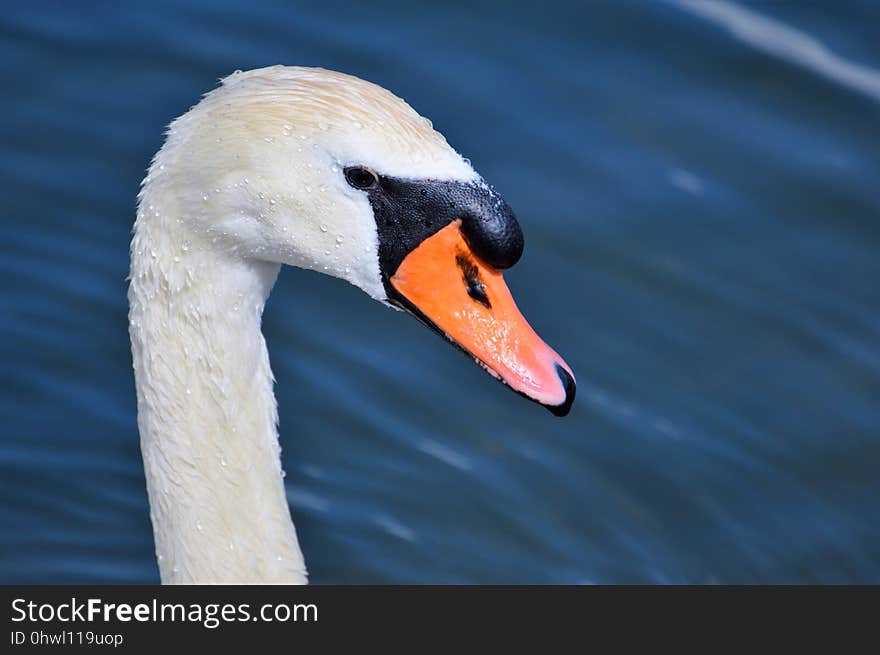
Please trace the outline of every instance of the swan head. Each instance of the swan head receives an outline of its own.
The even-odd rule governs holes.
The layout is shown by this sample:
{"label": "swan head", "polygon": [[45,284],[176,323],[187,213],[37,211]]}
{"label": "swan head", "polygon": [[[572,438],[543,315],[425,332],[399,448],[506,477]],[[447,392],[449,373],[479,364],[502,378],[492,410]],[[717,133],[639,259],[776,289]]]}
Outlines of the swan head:
{"label": "swan head", "polygon": [[391,92],[357,78],[321,69],[276,66],[232,75],[169,128],[168,140],[154,161],[146,184],[170,185],[180,205],[176,210],[190,238],[234,258],[285,264],[314,270],[349,281],[379,301],[408,312],[471,357],[489,373],[519,393],[562,416],[569,412],[575,393],[574,375],[562,358],[538,337],[517,309],[501,273],[517,262],[523,252],[523,234],[511,208],[420,114]]}

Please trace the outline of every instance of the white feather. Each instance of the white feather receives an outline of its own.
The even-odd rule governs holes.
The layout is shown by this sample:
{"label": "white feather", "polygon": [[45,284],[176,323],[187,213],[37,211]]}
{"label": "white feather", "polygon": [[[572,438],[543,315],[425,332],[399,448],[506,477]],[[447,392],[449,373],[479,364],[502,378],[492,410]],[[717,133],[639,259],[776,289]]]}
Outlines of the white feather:
{"label": "white feather", "polygon": [[348,186],[341,170],[351,164],[366,165],[382,173],[407,178],[479,180],[475,172],[419,114],[390,92],[356,78],[324,70],[277,66],[233,75],[173,124],[143,183],[131,247],[130,331],[138,400],[138,420],[161,579],[167,583],[305,583],[307,574],[288,509],[281,472],[272,374],[260,326],[263,308],[282,263],[315,270],[350,281],[377,300],[386,299],[379,272],[376,227],[366,195]]}

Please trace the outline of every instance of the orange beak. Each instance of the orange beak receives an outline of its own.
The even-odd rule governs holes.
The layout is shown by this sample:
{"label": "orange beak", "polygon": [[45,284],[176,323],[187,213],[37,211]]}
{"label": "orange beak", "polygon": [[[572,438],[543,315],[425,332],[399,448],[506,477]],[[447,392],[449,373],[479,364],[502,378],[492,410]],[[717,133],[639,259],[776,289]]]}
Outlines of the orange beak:
{"label": "orange beak", "polygon": [[424,241],[406,256],[390,280],[391,285],[405,299],[408,310],[470,355],[491,374],[524,396],[545,406],[556,415],[563,416],[569,412],[575,394],[575,383],[572,371],[557,353],[537,335],[519,311],[503,279],[501,272],[482,261],[469,246],[462,233],[460,220],[456,220]]}

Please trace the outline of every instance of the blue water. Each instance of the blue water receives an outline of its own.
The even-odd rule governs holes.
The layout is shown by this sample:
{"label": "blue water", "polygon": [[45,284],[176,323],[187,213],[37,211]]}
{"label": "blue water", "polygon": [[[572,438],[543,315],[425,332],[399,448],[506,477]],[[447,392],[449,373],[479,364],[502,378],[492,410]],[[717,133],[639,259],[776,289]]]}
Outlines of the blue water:
{"label": "blue water", "polygon": [[264,327],[277,380],[288,494],[314,583],[535,583],[880,582],[880,7],[876,2],[707,4],[650,2],[502,3],[477,10],[468,3],[287,3],[214,1],[3,3],[0,21],[0,435],[0,583],[148,583],[158,581],[139,449],[126,315],[127,252],[138,184],[167,124],[230,71],[278,63],[317,65],[353,73],[392,89],[430,119],[516,209],[526,235],[526,257],[506,277],[526,316],[577,372],[580,390],[570,417],[560,420],[504,389],[414,321],[380,306],[349,285],[304,271],[284,270],[270,301]]}

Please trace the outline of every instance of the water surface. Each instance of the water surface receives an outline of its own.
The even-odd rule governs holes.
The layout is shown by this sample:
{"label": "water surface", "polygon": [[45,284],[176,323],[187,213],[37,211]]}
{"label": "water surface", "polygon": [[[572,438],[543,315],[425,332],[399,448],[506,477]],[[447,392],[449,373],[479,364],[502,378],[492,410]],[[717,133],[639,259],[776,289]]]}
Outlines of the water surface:
{"label": "water surface", "polygon": [[880,582],[880,284],[880,120],[878,4],[680,2],[500,3],[477,11],[468,3],[296,3],[185,2],[15,3],[0,13],[0,79],[5,90],[0,115],[0,582],[147,583],[158,581],[139,449],[126,316],[127,251],[138,185],[168,123],[229,72],[277,63],[319,65],[363,76],[398,93],[432,121],[516,209],[526,234],[526,257],[506,277],[524,313],[578,374],[579,394],[571,415],[563,421],[510,393],[413,321],[380,306],[352,287],[305,271],[284,270],[268,306],[264,327],[276,376],[288,494],[313,581],[321,583],[529,583]]}

